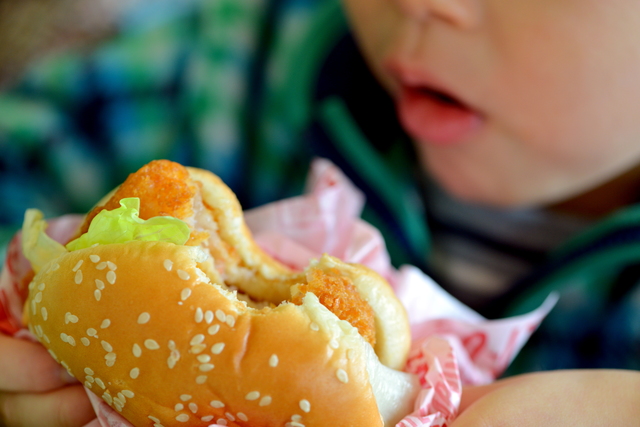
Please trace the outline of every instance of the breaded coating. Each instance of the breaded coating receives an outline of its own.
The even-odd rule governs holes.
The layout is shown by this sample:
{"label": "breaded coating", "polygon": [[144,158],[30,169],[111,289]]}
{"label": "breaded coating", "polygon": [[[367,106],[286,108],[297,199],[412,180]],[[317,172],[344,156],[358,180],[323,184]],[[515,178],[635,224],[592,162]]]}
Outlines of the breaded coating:
{"label": "breaded coating", "polygon": [[311,292],[316,295],[321,303],[339,318],[348,322],[358,330],[361,336],[374,347],[376,340],[375,335],[376,331],[375,327],[374,312],[370,305],[363,299],[350,279],[342,275],[337,271],[333,274],[312,267],[307,273],[307,283],[298,285],[298,291],[292,298],[293,304],[302,305],[302,299],[307,292]]}
{"label": "breaded coating", "polygon": [[120,207],[120,199],[131,197],[140,197],[140,212],[139,217],[146,220],[156,216],[170,216],[181,219],[189,218],[193,213],[193,199],[198,189],[196,184],[191,180],[188,170],[183,166],[177,163],[165,160],[157,160],[149,163],[136,172],[129,175],[122,185],[118,188],[113,196],[105,205],[96,207],[87,216],[79,234],[86,233],[93,218],[103,209],[112,210]]}

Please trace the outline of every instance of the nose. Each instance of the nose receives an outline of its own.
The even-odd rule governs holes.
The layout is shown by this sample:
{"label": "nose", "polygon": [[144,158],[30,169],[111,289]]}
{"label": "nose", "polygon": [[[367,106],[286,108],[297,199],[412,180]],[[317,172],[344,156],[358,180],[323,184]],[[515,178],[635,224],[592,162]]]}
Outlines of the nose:
{"label": "nose", "polygon": [[421,21],[425,21],[429,19],[440,19],[450,24],[462,29],[472,29],[478,26],[481,22],[482,16],[481,0],[392,0],[397,4],[402,13],[412,20]]}

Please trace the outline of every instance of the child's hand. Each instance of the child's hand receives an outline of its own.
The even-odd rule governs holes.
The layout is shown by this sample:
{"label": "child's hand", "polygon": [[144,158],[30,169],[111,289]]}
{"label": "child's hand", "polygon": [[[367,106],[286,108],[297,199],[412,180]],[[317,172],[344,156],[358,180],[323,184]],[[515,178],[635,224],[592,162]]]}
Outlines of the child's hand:
{"label": "child's hand", "polygon": [[485,427],[490,426],[513,427],[554,427],[579,426],[583,427],[611,425],[637,425],[640,414],[640,373],[633,371],[601,370],[577,370],[575,371],[557,371],[529,374],[503,380],[487,386],[465,388],[460,409],[461,413],[451,427]]}
{"label": "child's hand", "polygon": [[16,426],[25,427],[70,427],[81,426],[89,422],[95,415],[83,387],[67,374],[65,370],[56,363],[41,345],[10,337],[0,334],[0,426],[12,427]]}

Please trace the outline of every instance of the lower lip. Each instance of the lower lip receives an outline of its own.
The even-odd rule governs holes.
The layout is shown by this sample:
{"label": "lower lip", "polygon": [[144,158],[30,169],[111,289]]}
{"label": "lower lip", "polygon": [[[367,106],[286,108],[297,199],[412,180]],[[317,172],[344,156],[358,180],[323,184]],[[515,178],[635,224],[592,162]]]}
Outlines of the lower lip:
{"label": "lower lip", "polygon": [[445,146],[458,144],[463,142],[480,127],[483,121],[481,116],[476,112],[462,105],[446,103],[426,94],[420,90],[409,88],[404,88],[397,102],[398,114],[401,122],[410,135],[425,143]]}

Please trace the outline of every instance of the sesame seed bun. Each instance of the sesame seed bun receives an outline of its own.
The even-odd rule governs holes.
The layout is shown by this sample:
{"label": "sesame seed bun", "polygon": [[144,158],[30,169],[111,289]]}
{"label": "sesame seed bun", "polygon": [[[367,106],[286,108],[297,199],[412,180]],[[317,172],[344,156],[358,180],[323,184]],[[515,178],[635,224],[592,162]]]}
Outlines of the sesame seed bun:
{"label": "sesame seed bun", "polygon": [[[188,246],[162,242],[132,242],[100,245],[65,253],[42,267],[31,283],[25,310],[29,327],[59,363],[135,426],[199,426],[217,423],[232,426],[390,426],[410,411],[419,387],[415,377],[397,370],[404,365],[410,339],[406,314],[387,283],[374,272],[361,266],[348,264],[326,255],[311,263],[306,272],[293,272],[258,249],[243,221],[241,208],[232,192],[215,175],[189,167],[189,176],[198,186],[204,210],[195,209],[187,220],[197,232],[209,220],[216,234],[207,244]],[[311,282],[313,274],[347,280],[372,310],[375,321],[375,347],[371,346],[355,326],[340,318],[325,306],[321,296],[309,291],[296,303],[290,302],[299,286]]]}

